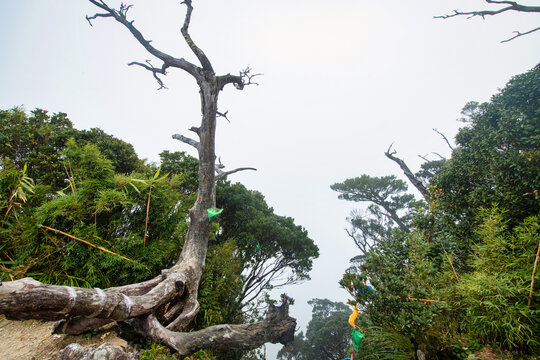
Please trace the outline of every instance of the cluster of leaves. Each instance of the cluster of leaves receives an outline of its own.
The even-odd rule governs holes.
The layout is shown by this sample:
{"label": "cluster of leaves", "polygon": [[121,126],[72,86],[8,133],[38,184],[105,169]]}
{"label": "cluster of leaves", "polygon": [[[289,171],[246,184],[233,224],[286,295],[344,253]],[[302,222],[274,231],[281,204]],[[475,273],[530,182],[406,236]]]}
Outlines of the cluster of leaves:
{"label": "cluster of leaves", "polygon": [[65,113],[60,113],[49,115],[46,110],[34,109],[29,117],[21,108],[14,108],[9,110],[0,110],[0,159],[10,158],[19,170],[26,164],[28,168],[28,176],[38,183],[49,185],[54,189],[65,186],[64,180],[67,172],[61,153],[65,149],[68,139],[73,138],[81,147],[87,144],[94,144],[104,156],[112,162],[115,172],[128,175],[136,169],[142,163],[138,158],[131,144],[125,142],[105,133],[101,129],[79,130],[75,129]]}
{"label": "cluster of leaves", "polygon": [[[115,174],[111,161],[104,157],[94,144],[80,146],[72,139],[66,142],[65,149],[61,151],[62,161],[68,165],[68,187],[53,192],[53,187],[38,181],[28,202],[15,213],[6,209],[0,239],[4,256],[14,263],[2,273],[3,280],[31,276],[42,282],[68,285],[105,287],[140,281],[156,274],[162,267],[175,261],[181,248],[182,237],[185,232],[187,211],[192,199],[174,189],[181,180],[173,177],[164,181],[155,178],[150,167],[144,172],[129,175]],[[8,182],[11,176],[3,176],[17,173],[16,165],[5,157],[2,172],[2,189],[8,193],[16,184]],[[147,213],[148,194],[152,185],[152,205]]]}
{"label": "cluster of leaves", "polygon": [[[414,358],[415,350],[420,350],[429,358],[441,358],[445,353],[457,358],[463,346],[476,342],[521,354],[537,354],[540,348],[537,336],[540,332],[539,297],[531,288],[531,281],[539,244],[540,180],[540,66],[515,77],[488,104],[468,103],[463,110],[465,125],[456,136],[456,146],[450,159],[426,163],[416,176],[425,183],[428,193],[421,203],[405,197],[403,184],[393,177],[373,178],[366,175],[331,186],[343,199],[369,202],[367,216],[351,220],[353,238],[363,240],[359,246],[362,254],[353,259],[352,265],[339,284],[348,289],[371,323],[385,330],[363,340],[363,347],[371,350],[357,354],[355,358],[380,358],[375,355],[389,339],[399,337],[409,343],[408,351],[401,352],[394,348],[382,358]],[[368,291],[369,284],[377,291]]]}
{"label": "cluster of leaves", "polygon": [[464,324],[471,335],[484,343],[494,343],[510,349],[518,349],[523,347],[539,349],[540,341],[537,336],[540,330],[540,310],[537,305],[539,296],[533,294],[529,301],[531,285],[531,275],[535,260],[534,249],[539,246],[540,232],[540,224],[537,216],[531,216],[510,231],[508,227],[509,219],[505,218],[506,213],[494,207],[482,214],[483,221],[478,227],[479,243],[473,246],[473,254],[468,261],[472,271],[463,274],[459,282],[455,283],[455,293],[459,296],[455,301],[456,306],[465,312]]}

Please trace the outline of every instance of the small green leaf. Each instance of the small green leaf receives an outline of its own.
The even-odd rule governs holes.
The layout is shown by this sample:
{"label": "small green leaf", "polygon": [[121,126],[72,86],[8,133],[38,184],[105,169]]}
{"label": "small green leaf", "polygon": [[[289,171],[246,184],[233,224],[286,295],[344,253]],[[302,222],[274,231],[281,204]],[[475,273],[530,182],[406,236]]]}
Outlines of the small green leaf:
{"label": "small green leaf", "polygon": [[158,178],[161,168],[160,166],[154,176],[153,180],[156,180]]}

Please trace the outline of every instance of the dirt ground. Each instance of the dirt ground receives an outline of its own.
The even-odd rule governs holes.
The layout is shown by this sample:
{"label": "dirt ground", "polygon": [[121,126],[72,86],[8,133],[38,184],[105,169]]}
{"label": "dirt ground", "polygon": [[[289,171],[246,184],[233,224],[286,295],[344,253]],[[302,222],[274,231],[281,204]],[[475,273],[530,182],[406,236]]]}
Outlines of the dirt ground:
{"label": "dirt ground", "polygon": [[127,343],[123,340],[117,337],[113,330],[103,330],[90,337],[75,336],[67,335],[52,335],[52,329],[54,322],[42,322],[34,320],[20,321],[13,321],[7,320],[4,316],[0,316],[0,359],[5,360],[56,360],[64,347],[71,343],[77,342],[82,345],[108,343],[121,346],[126,347]]}

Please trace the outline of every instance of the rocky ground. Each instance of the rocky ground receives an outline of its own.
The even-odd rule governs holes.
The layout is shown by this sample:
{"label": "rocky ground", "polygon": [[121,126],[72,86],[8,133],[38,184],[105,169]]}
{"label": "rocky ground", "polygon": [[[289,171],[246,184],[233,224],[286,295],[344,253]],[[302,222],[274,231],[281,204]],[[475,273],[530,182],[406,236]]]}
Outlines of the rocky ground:
{"label": "rocky ground", "polygon": [[5,360],[57,360],[61,350],[71,343],[78,343],[83,345],[107,343],[127,347],[127,343],[123,340],[117,337],[113,330],[103,330],[89,336],[53,335],[52,330],[53,322],[42,322],[34,320],[20,321],[10,321],[0,315],[0,359]]}

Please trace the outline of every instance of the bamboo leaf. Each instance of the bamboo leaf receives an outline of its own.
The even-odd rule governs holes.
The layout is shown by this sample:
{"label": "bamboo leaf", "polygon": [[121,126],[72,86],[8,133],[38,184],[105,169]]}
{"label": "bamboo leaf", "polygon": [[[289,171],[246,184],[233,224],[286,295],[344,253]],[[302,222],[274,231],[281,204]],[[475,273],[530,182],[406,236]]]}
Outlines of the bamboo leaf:
{"label": "bamboo leaf", "polygon": [[135,191],[139,194],[140,194],[140,190],[132,183],[130,181],[129,185],[131,185]]}
{"label": "bamboo leaf", "polygon": [[18,192],[19,197],[18,195],[18,197],[24,202],[26,202],[26,195],[22,187],[19,187]]}
{"label": "bamboo leaf", "polygon": [[168,173],[166,174],[160,178],[156,180],[158,182],[163,180],[168,177],[170,173]]}
{"label": "bamboo leaf", "polygon": [[153,180],[156,180],[158,178],[161,168],[162,167],[159,167],[153,178]]}
{"label": "bamboo leaf", "polygon": [[34,193],[33,186],[27,184],[23,182],[22,181],[21,186],[31,193]]}

